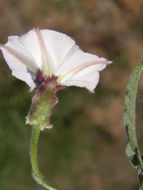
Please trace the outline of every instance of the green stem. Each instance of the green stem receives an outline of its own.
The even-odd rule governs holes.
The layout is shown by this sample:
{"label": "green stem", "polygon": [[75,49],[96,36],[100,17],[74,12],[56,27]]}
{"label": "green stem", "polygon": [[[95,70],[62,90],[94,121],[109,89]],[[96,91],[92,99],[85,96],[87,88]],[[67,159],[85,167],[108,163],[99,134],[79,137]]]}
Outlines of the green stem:
{"label": "green stem", "polygon": [[45,180],[40,171],[38,166],[37,153],[38,147],[37,149],[38,145],[38,141],[40,133],[40,128],[41,130],[40,126],[34,126],[32,129],[31,145],[30,146],[30,156],[32,168],[32,175],[36,182],[48,190],[58,190],[48,184]]}

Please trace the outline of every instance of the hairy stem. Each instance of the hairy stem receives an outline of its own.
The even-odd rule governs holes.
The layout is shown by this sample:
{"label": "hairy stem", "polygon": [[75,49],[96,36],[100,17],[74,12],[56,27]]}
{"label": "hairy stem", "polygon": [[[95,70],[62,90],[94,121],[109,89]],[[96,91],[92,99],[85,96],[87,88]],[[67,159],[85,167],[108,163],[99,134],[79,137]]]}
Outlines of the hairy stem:
{"label": "hairy stem", "polygon": [[58,190],[48,184],[45,180],[40,171],[38,165],[37,155],[38,147],[38,143],[40,132],[40,128],[41,130],[40,126],[34,126],[32,129],[31,145],[30,146],[30,156],[32,168],[32,175],[36,182],[48,190]]}

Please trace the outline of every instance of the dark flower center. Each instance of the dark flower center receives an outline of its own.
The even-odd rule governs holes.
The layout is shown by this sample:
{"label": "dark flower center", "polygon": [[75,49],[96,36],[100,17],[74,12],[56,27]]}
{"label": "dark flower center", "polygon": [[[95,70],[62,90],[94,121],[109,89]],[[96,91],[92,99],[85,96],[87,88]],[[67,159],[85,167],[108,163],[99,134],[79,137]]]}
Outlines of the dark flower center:
{"label": "dark flower center", "polygon": [[36,79],[34,81],[36,85],[37,89],[42,89],[40,90],[44,89],[49,88],[52,90],[56,91],[64,88],[65,87],[57,82],[57,76],[53,75],[51,76],[53,77],[48,77],[43,74],[41,70],[38,70],[37,72]]}

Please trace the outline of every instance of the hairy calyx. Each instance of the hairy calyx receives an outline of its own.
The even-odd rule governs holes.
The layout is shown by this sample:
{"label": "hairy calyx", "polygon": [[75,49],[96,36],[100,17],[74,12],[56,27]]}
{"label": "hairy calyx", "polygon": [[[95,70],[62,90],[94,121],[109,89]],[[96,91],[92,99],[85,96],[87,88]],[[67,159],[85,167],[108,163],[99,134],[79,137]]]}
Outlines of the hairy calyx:
{"label": "hairy calyx", "polygon": [[32,102],[30,110],[26,118],[26,123],[35,126],[40,126],[42,131],[45,128],[50,128],[52,127],[50,123],[50,118],[53,107],[55,106],[58,101],[56,94],[57,91],[64,88],[64,87],[57,82],[57,78],[56,76],[48,77],[43,74],[40,70],[38,70],[35,81],[36,87],[36,91],[34,97],[32,98]]}

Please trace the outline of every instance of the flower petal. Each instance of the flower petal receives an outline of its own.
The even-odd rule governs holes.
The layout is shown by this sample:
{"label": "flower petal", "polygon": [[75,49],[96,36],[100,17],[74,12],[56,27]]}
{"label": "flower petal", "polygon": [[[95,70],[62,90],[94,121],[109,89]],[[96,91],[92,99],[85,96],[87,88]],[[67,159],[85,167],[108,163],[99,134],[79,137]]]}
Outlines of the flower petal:
{"label": "flower petal", "polygon": [[90,72],[95,71],[99,71],[103,70],[106,66],[107,63],[108,65],[108,61],[103,58],[101,58],[100,61],[96,61],[98,62],[94,61],[85,63],[82,64],[77,66],[61,75],[59,75],[58,82],[61,82],[62,83],[67,80],[71,79],[75,77],[79,78],[83,76],[83,75],[87,75]]}
{"label": "flower petal", "polygon": [[58,69],[56,74],[58,77],[58,82],[66,86],[74,86],[85,87],[91,91],[93,91],[97,84],[99,79],[99,74],[98,72],[102,70],[106,67],[106,65],[110,63],[109,61],[105,59],[89,53],[87,53],[83,51],[75,44],[70,51],[66,57],[63,64]]}
{"label": "flower petal", "polygon": [[19,39],[21,38],[17,36],[11,36],[9,37],[8,38],[8,42],[5,44],[0,46],[1,51],[2,50],[5,60],[10,55],[16,58],[17,60],[18,61],[14,63],[9,60],[9,61],[6,60],[8,65],[10,68],[11,70],[11,67],[15,65],[15,66],[18,65],[24,65],[30,70],[33,72],[36,72],[37,68],[37,66],[32,57],[27,50],[21,43]]}
{"label": "flower petal", "polygon": [[99,63],[99,64],[102,63],[108,63],[108,61],[107,60],[103,58],[99,58],[98,56],[88,53],[85,52],[80,49],[79,48],[76,44],[71,50],[68,55],[67,55],[65,60],[61,67],[58,70],[56,74],[59,75],[64,75],[66,73],[70,72],[76,68],[78,68],[80,66],[82,67],[83,64],[91,63],[92,61],[93,65],[95,62],[95,65]]}
{"label": "flower petal", "polygon": [[96,87],[99,81],[99,72],[95,71],[93,72],[91,72],[86,75],[84,75],[80,77],[78,77],[78,75],[71,78],[72,79],[67,80],[62,83],[65,86],[72,86],[83,87],[87,88],[90,92],[94,92],[94,90]]}
{"label": "flower petal", "polygon": [[52,60],[53,74],[55,75],[57,73],[57,69],[63,64],[66,57],[69,51],[74,47],[75,43],[75,41],[65,34],[51,30],[40,30],[41,35],[43,39],[46,49],[48,57]]}
{"label": "flower petal", "polygon": [[34,29],[30,30],[30,31],[26,33],[21,36],[20,35],[20,40],[23,45],[31,55],[33,58],[39,69],[42,69],[42,53],[40,44],[37,34],[37,32],[35,32],[39,29]]}
{"label": "flower petal", "polygon": [[34,89],[36,86],[34,82],[35,78],[35,75],[33,75],[28,72],[27,72],[16,71],[12,72],[12,75],[21,80],[27,83],[27,84],[30,88],[30,91],[34,90]]}
{"label": "flower petal", "polygon": [[57,77],[57,82],[63,85],[68,86],[76,86],[85,87],[91,91],[93,91],[97,84],[99,79],[99,71],[103,70],[110,62],[103,58],[99,58],[98,56],[82,51],[76,44],[74,40],[65,34],[51,30],[45,30],[33,29],[28,32],[20,37],[16,36],[10,36],[7,43],[5,45],[1,45],[0,48],[7,63],[11,70],[13,75],[20,79],[25,81],[32,89],[34,85],[34,81],[36,77],[37,70],[41,70],[44,75],[51,77],[54,75]]}
{"label": "flower petal", "polygon": [[[37,67],[32,57],[31,56],[23,46],[19,40],[19,37],[17,36],[12,36],[8,38],[8,42],[4,45],[1,45],[0,48],[2,51],[4,57],[9,67],[12,71],[12,73],[15,77],[20,79],[24,81],[31,87],[31,84],[33,87],[31,80],[33,81],[34,80],[33,77],[35,74],[37,70]],[[19,73],[22,73],[22,75],[21,79]],[[25,77],[23,77],[24,74]]]}

